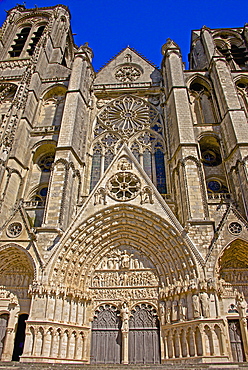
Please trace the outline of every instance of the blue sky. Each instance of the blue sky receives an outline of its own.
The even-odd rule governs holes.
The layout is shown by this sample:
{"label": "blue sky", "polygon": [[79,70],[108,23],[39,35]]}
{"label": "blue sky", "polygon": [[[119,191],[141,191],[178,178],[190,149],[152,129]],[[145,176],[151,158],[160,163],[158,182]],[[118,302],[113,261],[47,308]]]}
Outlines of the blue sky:
{"label": "blue sky", "polygon": [[[76,44],[80,45],[88,42],[94,53],[93,65],[97,70],[128,44],[154,63],[159,66],[162,60],[161,47],[169,37],[179,44],[183,55],[183,61],[187,62],[190,44],[191,30],[200,28],[204,25],[213,28],[243,27],[248,21],[248,0],[192,0],[187,1],[177,0],[87,0],[59,0],[62,4],[67,5],[71,13],[72,30],[75,34],[74,39]],[[17,2],[16,0],[0,0],[0,23],[2,24],[5,18],[5,11],[15,6]],[[31,8],[36,5],[40,7],[56,5],[59,1],[53,0],[26,0],[26,7]]]}

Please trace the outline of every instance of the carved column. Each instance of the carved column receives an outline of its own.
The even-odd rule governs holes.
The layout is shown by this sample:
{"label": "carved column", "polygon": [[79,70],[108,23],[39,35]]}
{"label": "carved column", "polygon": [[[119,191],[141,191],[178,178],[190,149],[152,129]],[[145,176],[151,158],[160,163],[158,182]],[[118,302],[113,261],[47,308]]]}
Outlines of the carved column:
{"label": "carved column", "polygon": [[214,342],[215,334],[215,332],[213,327],[210,328],[211,333],[211,337],[210,350],[212,356],[215,356],[216,354]]}
{"label": "carved column", "polygon": [[5,342],[1,358],[2,361],[11,361],[12,359],[13,350],[14,346],[15,332],[14,328],[12,328],[8,327],[6,330]]}
{"label": "carved column", "polygon": [[122,364],[128,364],[128,331],[126,331],[122,330]]}
{"label": "carved column", "polygon": [[243,317],[239,319],[240,324],[241,334],[243,343],[245,358],[247,362],[248,360],[248,338],[247,325],[247,321],[245,317]]}
{"label": "carved column", "polygon": [[31,355],[35,356],[36,354],[37,341],[38,329],[39,328],[34,328],[34,340],[32,353]]}
{"label": "carved column", "polygon": [[161,351],[161,360],[164,360],[165,356],[165,338],[163,334],[163,332],[160,326],[160,331],[161,335],[160,335]]}
{"label": "carved column", "polygon": [[[186,331],[184,329],[182,332],[182,343],[185,347],[185,349],[186,357],[190,357],[189,351],[189,347],[187,339]],[[182,348],[182,352],[183,354],[183,350]]]}
{"label": "carved column", "polygon": [[163,336],[164,344],[164,359],[169,359],[168,343],[168,333],[165,333],[164,338]]}
{"label": "carved column", "polygon": [[178,332],[179,331],[176,331],[175,336],[175,347],[179,348],[178,349],[178,357],[181,358],[182,356],[182,350],[181,345],[180,336]]}
{"label": "carved column", "polygon": [[171,356],[172,354],[171,358],[175,358],[175,353],[174,342],[173,337],[171,332],[170,330],[168,337],[168,347],[170,344],[171,348]]}
{"label": "carved column", "polygon": [[200,325],[199,328],[200,337],[201,341],[202,351],[202,356],[205,356],[206,354],[206,344],[204,336],[205,338],[205,334],[204,329],[202,325]]}
{"label": "carved column", "polygon": [[192,336],[191,334],[192,342],[193,346],[194,356],[197,356],[197,346],[195,334],[195,328],[191,330],[191,332]]}
{"label": "carved column", "polygon": [[122,363],[124,364],[128,364],[128,343],[129,325],[129,310],[126,303],[124,302],[120,313],[122,320],[122,325],[121,329],[122,335]]}

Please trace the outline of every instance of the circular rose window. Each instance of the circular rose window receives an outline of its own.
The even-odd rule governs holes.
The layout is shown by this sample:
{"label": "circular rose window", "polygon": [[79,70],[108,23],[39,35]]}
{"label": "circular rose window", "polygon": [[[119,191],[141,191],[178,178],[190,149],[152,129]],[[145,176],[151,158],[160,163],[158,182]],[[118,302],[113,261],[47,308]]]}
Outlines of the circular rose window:
{"label": "circular rose window", "polygon": [[242,225],[240,223],[236,222],[232,222],[228,225],[228,229],[231,234],[235,235],[239,235],[242,231]]}
{"label": "circular rose window", "polygon": [[13,223],[12,223],[8,226],[7,231],[7,235],[10,237],[17,237],[21,234],[22,230],[22,224],[19,222],[15,222]]}
{"label": "circular rose window", "polygon": [[125,201],[133,199],[137,196],[140,189],[140,182],[137,176],[129,172],[120,172],[111,177],[108,182],[108,186],[109,194],[113,199],[121,201]]}

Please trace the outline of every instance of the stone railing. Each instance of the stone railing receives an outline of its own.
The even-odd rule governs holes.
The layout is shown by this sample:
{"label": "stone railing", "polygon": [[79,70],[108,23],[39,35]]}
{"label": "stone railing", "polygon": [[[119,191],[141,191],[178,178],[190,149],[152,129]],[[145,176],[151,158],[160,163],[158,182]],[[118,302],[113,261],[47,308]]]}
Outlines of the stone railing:
{"label": "stone railing", "polygon": [[59,130],[60,126],[41,126],[39,127],[34,127],[32,131],[31,132],[32,135],[40,135],[57,133]]}
{"label": "stone railing", "polygon": [[44,208],[45,204],[45,200],[33,200],[29,201],[24,201],[23,205],[24,205],[25,208]]}
{"label": "stone railing", "polygon": [[230,200],[231,198],[231,197],[230,193],[208,193],[208,199],[211,200]]}
{"label": "stone railing", "polygon": [[1,61],[0,64],[0,69],[3,70],[8,68],[13,69],[17,68],[21,68],[25,67],[30,63],[30,59],[22,59],[14,60],[9,59],[11,60]]}
{"label": "stone railing", "polygon": [[108,84],[104,84],[94,85],[94,90],[100,90],[113,89],[128,88],[132,87],[133,89],[134,87],[141,88],[148,88],[152,87],[152,84],[149,82],[142,82],[138,83],[132,82],[130,83],[124,83]]}

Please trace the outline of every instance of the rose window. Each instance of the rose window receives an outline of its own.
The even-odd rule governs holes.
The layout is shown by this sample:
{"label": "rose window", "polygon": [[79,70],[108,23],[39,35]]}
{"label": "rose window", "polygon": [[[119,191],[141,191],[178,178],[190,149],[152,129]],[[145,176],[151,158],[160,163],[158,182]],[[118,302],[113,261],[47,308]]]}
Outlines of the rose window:
{"label": "rose window", "polygon": [[121,201],[125,201],[133,199],[137,196],[140,189],[140,182],[137,176],[129,172],[120,172],[111,177],[108,183],[108,186],[109,194],[113,199]]}
{"label": "rose window", "polygon": [[146,127],[150,127],[151,109],[149,106],[144,100],[130,96],[126,96],[115,100],[109,105],[102,110],[99,117],[103,124],[112,129],[117,131],[121,131],[125,134],[131,134]]}
{"label": "rose window", "polygon": [[15,222],[13,223],[12,223],[8,226],[7,231],[8,236],[13,237],[17,237],[21,234],[22,230],[22,224],[19,222]]}
{"label": "rose window", "polygon": [[141,75],[141,71],[136,67],[128,65],[125,65],[118,69],[116,73],[115,74],[115,78],[121,82],[131,82],[137,80]]}
{"label": "rose window", "polygon": [[242,227],[240,223],[236,222],[232,222],[228,225],[228,229],[231,234],[235,235],[239,235],[242,231]]}

